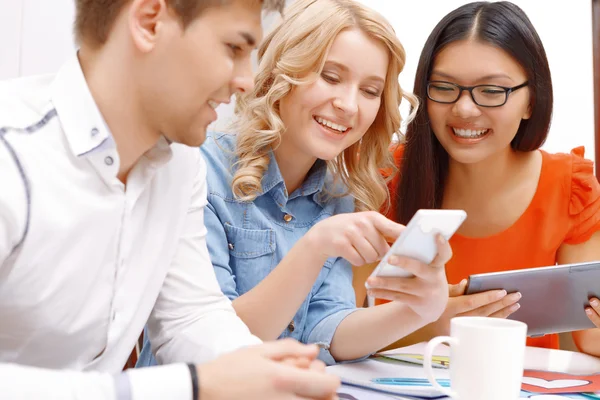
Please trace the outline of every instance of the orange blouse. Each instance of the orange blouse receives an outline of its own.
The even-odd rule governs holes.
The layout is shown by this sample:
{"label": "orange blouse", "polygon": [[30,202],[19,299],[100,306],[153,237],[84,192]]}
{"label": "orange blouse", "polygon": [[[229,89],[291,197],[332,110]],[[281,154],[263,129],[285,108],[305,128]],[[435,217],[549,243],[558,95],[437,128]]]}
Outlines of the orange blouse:
{"label": "orange blouse", "polygon": [[[450,241],[453,252],[453,256],[446,266],[446,270],[449,283],[455,284],[472,274],[505,271],[554,265],[557,261],[557,251],[562,244],[578,244],[586,242],[595,232],[600,231],[600,186],[594,174],[592,161],[584,159],[584,147],[579,147],[572,150],[570,154],[551,154],[541,150],[542,158],[542,167],[537,189],[528,208],[514,224],[502,232],[488,237],[474,238],[455,234]],[[558,336],[554,334],[536,338],[528,338],[527,345],[550,348],[558,348]],[[398,167],[402,160],[403,146],[398,146],[394,153],[395,162]],[[398,184],[398,175],[390,184],[392,194]],[[389,215],[393,220],[394,210]]]}

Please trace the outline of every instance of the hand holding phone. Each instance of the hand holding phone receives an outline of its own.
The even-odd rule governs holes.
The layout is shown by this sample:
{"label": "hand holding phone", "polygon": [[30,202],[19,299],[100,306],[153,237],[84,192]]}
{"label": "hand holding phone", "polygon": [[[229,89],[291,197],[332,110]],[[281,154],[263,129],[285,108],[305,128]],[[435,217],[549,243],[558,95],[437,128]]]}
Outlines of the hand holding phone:
{"label": "hand holding phone", "polygon": [[402,232],[386,255],[382,258],[380,262],[373,272],[371,276],[392,277],[411,277],[412,275],[400,267],[388,264],[388,260],[391,255],[396,255],[415,259],[425,264],[430,264],[437,254],[436,235],[440,234],[447,240],[449,240],[466,218],[466,212],[462,210],[450,210],[438,209],[432,210],[422,209],[417,211],[406,227]]}

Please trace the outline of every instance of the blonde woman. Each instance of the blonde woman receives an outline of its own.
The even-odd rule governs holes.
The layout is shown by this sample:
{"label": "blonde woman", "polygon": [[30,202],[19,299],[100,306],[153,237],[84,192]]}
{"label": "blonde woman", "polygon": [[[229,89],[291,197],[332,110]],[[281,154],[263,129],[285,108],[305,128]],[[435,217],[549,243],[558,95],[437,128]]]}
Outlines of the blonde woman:
{"label": "blonde woman", "polygon": [[284,20],[265,40],[259,50],[259,71],[255,80],[255,89],[238,99],[236,134],[211,134],[202,149],[208,165],[208,203],[205,214],[208,248],[222,290],[232,300],[235,310],[254,334],[264,340],[291,337],[305,343],[317,343],[321,349],[320,358],[327,363],[361,358],[437,319],[444,310],[448,297],[448,287],[443,267],[451,253],[449,245],[440,238],[437,259],[429,266],[407,258],[394,261],[417,276],[411,279],[374,279],[371,284],[398,300],[380,307],[357,310],[352,285],[352,265],[362,265],[380,259],[403,228],[376,212],[388,199],[386,184],[378,171],[393,165],[388,149],[393,133],[399,130],[401,119],[398,107],[403,97],[416,107],[416,100],[401,90],[398,80],[405,58],[404,50],[386,19],[352,0],[297,0],[286,10]]}

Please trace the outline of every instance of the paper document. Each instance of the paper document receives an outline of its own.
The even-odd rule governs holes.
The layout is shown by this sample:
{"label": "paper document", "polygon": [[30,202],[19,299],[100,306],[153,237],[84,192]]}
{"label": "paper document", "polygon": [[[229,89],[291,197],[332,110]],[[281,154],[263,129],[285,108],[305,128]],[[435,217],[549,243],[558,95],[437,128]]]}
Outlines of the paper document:
{"label": "paper document", "polygon": [[[381,358],[376,358],[350,364],[341,364],[327,367],[327,371],[340,377],[342,383],[379,391],[384,393],[401,395],[421,399],[438,399],[446,396],[428,384],[422,367],[416,365],[393,360],[391,361]],[[445,385],[449,384],[449,369],[436,369],[434,372],[440,383]]]}
{"label": "paper document", "polygon": [[[419,365],[423,365],[423,356],[426,344],[427,343],[420,343],[414,345],[378,353],[374,356],[379,357],[383,357],[396,360],[415,364]],[[432,366],[435,368],[449,368],[449,359],[450,349],[444,345],[436,347],[432,362]]]}
{"label": "paper document", "polygon": [[411,398],[403,397],[396,395],[388,394],[368,389],[364,389],[352,386],[342,385],[342,386],[337,393],[339,400],[412,400]]}

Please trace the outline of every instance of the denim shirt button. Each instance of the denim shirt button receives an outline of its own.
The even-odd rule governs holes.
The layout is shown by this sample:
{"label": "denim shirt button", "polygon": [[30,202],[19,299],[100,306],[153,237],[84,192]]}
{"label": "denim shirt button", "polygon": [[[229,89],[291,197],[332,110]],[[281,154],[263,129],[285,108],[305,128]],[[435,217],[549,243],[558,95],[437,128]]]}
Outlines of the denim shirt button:
{"label": "denim shirt button", "polygon": [[228,246],[230,250],[234,250],[234,245],[231,243],[229,243]]}
{"label": "denim shirt button", "polygon": [[325,351],[329,350],[329,346],[325,343],[317,343],[317,345],[320,349],[327,350]]}
{"label": "denim shirt button", "polygon": [[289,323],[288,328],[289,331],[291,332],[289,333],[294,332],[295,328],[295,324],[293,320]]}
{"label": "denim shirt button", "polygon": [[293,216],[289,214],[285,214],[283,218],[286,223],[288,223],[292,221],[293,217]]}

